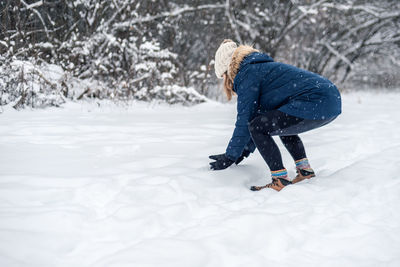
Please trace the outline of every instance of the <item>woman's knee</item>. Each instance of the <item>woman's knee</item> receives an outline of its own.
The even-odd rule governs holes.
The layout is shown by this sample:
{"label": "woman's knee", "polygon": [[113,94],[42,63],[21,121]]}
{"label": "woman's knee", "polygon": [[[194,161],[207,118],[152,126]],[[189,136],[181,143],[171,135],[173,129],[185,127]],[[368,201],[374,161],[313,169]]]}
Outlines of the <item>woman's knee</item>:
{"label": "woman's knee", "polygon": [[263,132],[261,133],[268,134],[269,132],[269,121],[268,117],[262,115],[258,115],[260,116],[257,116],[248,123],[248,128],[251,135],[257,134]]}
{"label": "woman's knee", "polygon": [[257,131],[259,126],[257,125],[259,124],[258,121],[259,116],[258,116],[254,118],[249,122],[248,123],[248,128],[251,135],[252,135]]}

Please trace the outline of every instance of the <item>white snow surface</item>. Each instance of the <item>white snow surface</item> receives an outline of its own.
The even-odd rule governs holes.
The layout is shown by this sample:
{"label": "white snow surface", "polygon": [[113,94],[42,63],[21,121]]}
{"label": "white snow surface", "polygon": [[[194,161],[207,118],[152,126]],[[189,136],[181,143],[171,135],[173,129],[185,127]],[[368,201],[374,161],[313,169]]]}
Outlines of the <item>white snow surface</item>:
{"label": "white snow surface", "polygon": [[[262,185],[270,181],[269,171],[258,152],[238,165],[222,171],[210,171],[208,156],[224,152],[233,130],[236,113],[234,104],[205,103],[194,107],[158,106],[136,103],[124,107],[107,104],[69,103],[62,108],[16,111],[7,108],[0,117],[0,267],[31,266],[159,267],[284,266],[400,266],[400,93],[352,93],[343,95],[343,115],[325,127],[302,134],[310,162],[317,174],[315,178],[287,187],[279,193],[271,190],[253,192],[248,189],[252,185]],[[295,173],[294,163],[279,141],[286,168],[293,179]]]}

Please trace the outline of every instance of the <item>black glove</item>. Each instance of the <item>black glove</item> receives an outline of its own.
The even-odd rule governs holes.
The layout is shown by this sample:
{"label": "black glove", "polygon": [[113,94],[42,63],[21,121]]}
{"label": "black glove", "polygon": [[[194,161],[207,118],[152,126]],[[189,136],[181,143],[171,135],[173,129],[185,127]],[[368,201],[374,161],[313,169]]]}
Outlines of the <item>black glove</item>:
{"label": "black glove", "polygon": [[249,157],[249,156],[251,152],[245,149],[242,153],[242,154],[235,162],[236,166],[237,165],[245,158]]}
{"label": "black glove", "polygon": [[212,155],[208,157],[211,159],[216,161],[210,163],[210,168],[213,170],[220,170],[225,169],[232,165],[234,162],[234,161],[230,159],[224,154],[221,154],[217,155]]}

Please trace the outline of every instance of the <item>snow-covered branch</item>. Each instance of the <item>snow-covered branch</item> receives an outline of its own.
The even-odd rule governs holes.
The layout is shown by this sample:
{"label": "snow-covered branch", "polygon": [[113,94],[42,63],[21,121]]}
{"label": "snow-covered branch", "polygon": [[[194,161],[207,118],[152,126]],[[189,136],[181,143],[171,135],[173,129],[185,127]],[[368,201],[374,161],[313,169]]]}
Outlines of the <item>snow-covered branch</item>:
{"label": "snow-covered branch", "polygon": [[22,8],[21,11],[24,11],[28,9],[28,10],[31,9],[42,6],[43,5],[43,1],[41,0],[35,3],[29,4],[30,5],[26,4],[23,0],[20,1],[25,5],[25,8]]}
{"label": "snow-covered branch", "polygon": [[315,10],[325,2],[328,0],[321,0],[308,7],[309,8],[301,7],[303,8],[298,7],[301,12],[299,16],[293,20],[281,30],[281,32],[276,40],[274,40],[273,45],[276,46],[281,42],[285,36],[297,26],[299,25],[301,21],[302,21],[310,15],[313,14],[317,14],[314,12],[318,12]]}
{"label": "snow-covered branch", "polygon": [[110,19],[109,19],[103,24],[98,28],[98,31],[101,31],[107,28],[108,28],[108,27],[116,18],[125,8],[126,10],[126,8],[129,3],[128,1],[123,5],[114,13]]}
{"label": "snow-covered branch", "polygon": [[144,23],[154,21],[163,18],[171,17],[175,17],[184,14],[184,13],[197,11],[209,9],[222,9],[226,8],[226,4],[208,4],[206,5],[201,5],[196,7],[192,7],[186,6],[187,7],[178,8],[172,11],[162,12],[160,14],[154,15],[149,15],[142,17],[135,18],[128,21],[127,22],[117,23],[114,24],[114,28],[119,29],[129,28],[135,24],[142,23]]}
{"label": "snow-covered branch", "polygon": [[225,14],[228,19],[229,22],[234,32],[236,40],[240,43],[243,43],[241,36],[238,30],[237,24],[235,18],[232,16],[230,8],[230,0],[226,0],[225,7]]}
{"label": "snow-covered branch", "polygon": [[25,6],[27,10],[31,10],[37,15],[43,26],[44,27],[46,36],[49,38],[49,35],[48,30],[46,26],[46,24],[43,19],[41,15],[35,8],[36,7],[40,6],[44,3],[42,1],[38,1],[37,3],[29,5],[23,0],[20,0]]}
{"label": "snow-covered branch", "polygon": [[363,11],[372,15],[376,17],[378,17],[380,16],[380,12],[382,12],[382,9],[376,6],[366,5],[357,5],[347,4],[343,4],[331,2],[329,3],[325,3],[324,2],[323,7],[332,8],[342,11],[347,11],[352,10],[359,11]]}
{"label": "snow-covered branch", "polygon": [[342,54],[331,46],[331,45],[325,42],[318,42],[319,44],[324,46],[333,54],[340,59],[345,63],[351,68],[353,68],[353,64],[351,62],[346,56]]}

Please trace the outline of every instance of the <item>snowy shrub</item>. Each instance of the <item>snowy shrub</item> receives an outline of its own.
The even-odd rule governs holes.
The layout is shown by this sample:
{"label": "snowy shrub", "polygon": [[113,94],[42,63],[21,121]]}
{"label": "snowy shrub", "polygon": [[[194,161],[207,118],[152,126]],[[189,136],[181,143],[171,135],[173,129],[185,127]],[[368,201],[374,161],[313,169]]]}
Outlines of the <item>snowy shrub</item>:
{"label": "snowy shrub", "polygon": [[38,65],[33,64],[33,61],[25,61],[16,60],[0,65],[0,105],[4,105],[11,104],[14,108],[19,109],[28,106],[34,108],[41,108],[49,106],[59,106],[65,102],[65,95],[67,92],[67,88],[65,82],[63,81],[64,77],[62,69],[58,66],[46,64]]}
{"label": "snowy shrub", "polygon": [[[99,86],[88,86],[79,98],[86,97],[121,99],[135,99],[147,101],[156,100],[172,104],[177,103],[197,103],[205,101],[205,98],[200,96],[195,90],[185,89],[176,84],[180,82],[177,76],[178,70],[176,63],[176,57],[178,56],[167,49],[161,49],[159,43],[154,41],[144,41],[139,46],[135,45],[139,42],[133,35],[125,39],[121,38],[115,38],[112,34],[98,33],[93,36],[82,41],[74,41],[64,44],[64,54],[68,56],[63,59],[63,67],[66,69],[70,68],[76,78],[86,80],[90,84],[96,83]],[[66,51],[69,47],[71,51]],[[181,88],[179,91],[175,88]]]}
{"label": "snowy shrub", "polygon": [[[5,25],[12,30],[14,28],[26,33],[26,44],[7,32],[0,32],[5,41],[0,42],[0,54],[8,60],[2,66],[1,82],[2,88],[1,105],[12,103],[16,108],[27,106],[38,107],[49,105],[58,105],[66,98],[111,98],[117,100],[137,99],[148,101],[155,100],[170,103],[198,103],[206,100],[194,90],[184,88],[182,78],[178,73],[177,54],[166,48],[162,48],[158,39],[152,37],[152,30],[148,30],[148,25],[125,26],[132,18],[140,16],[155,8],[139,1],[112,0],[98,1],[67,1],[51,5],[46,2],[8,1],[4,11],[18,22],[14,26],[11,20],[5,20]],[[59,64],[65,72],[63,84],[48,78],[40,69],[43,62]],[[31,16],[38,31],[28,31],[29,26],[22,21],[24,16]],[[26,63],[17,65],[18,60]],[[68,12],[55,12],[67,10]],[[19,7],[21,12],[17,12]]]}
{"label": "snowy shrub", "polygon": [[206,101],[206,97],[198,93],[194,88],[190,87],[184,87],[176,85],[170,85],[168,86],[156,86],[149,91],[150,98],[156,100],[166,102],[171,104],[175,104],[179,103],[181,104],[196,103],[200,103]]}

